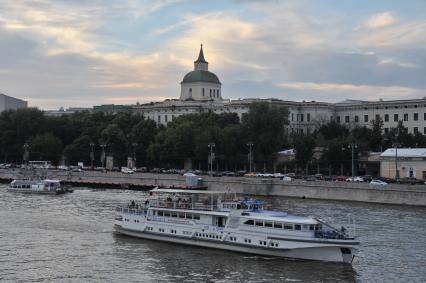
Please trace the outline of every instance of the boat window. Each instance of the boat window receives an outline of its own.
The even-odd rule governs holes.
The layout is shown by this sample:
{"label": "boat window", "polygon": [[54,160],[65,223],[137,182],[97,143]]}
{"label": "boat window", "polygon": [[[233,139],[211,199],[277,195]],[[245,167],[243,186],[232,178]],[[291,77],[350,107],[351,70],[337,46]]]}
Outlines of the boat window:
{"label": "boat window", "polygon": [[200,220],[200,215],[196,214],[194,214],[193,217],[193,219],[198,220]]}
{"label": "boat window", "polygon": [[295,230],[301,230],[301,224],[295,224],[294,226]]}
{"label": "boat window", "polygon": [[179,218],[185,218],[185,214],[184,213],[180,213],[179,216]]}
{"label": "boat window", "polygon": [[282,229],[283,228],[283,224],[282,223],[274,222],[274,228]]}
{"label": "boat window", "polygon": [[177,218],[177,213],[176,212],[172,212],[171,215],[173,217]]}
{"label": "boat window", "polygon": [[309,230],[309,226],[311,225],[303,224],[303,230]]}
{"label": "boat window", "polygon": [[192,214],[186,213],[186,214],[185,218],[188,219],[192,219]]}
{"label": "boat window", "polygon": [[163,216],[163,211],[157,211],[157,215],[159,216]]}
{"label": "boat window", "polygon": [[256,220],[255,223],[256,226],[263,226],[263,221],[261,220]]}
{"label": "boat window", "polygon": [[268,227],[272,228],[273,226],[272,222],[266,221],[264,225],[266,226],[264,227]]}
{"label": "boat window", "polygon": [[309,225],[309,230],[313,231],[314,229],[315,231],[315,225]]}
{"label": "boat window", "polygon": [[237,209],[241,209],[241,205],[239,204],[237,204]]}
{"label": "boat window", "polygon": [[245,220],[244,224],[249,225],[254,225],[254,220],[251,219],[246,221]]}
{"label": "boat window", "polygon": [[165,218],[166,217],[170,217],[170,212],[166,211],[164,213]]}
{"label": "boat window", "polygon": [[293,225],[291,224],[284,224],[284,229],[293,230]]}

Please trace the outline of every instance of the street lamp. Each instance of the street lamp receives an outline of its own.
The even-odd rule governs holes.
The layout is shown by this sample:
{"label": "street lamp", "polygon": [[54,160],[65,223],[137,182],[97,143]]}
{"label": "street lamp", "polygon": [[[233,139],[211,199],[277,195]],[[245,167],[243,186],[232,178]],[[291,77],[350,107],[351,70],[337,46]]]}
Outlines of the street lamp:
{"label": "street lamp", "polygon": [[93,171],[94,155],[94,148],[95,144],[93,143],[88,144],[90,145],[90,150],[91,148],[90,152],[91,168]]}
{"label": "street lamp", "polygon": [[395,149],[395,180],[399,182],[400,176],[398,168],[398,147],[401,145],[397,142],[396,141],[393,145]]}
{"label": "street lamp", "polygon": [[254,145],[254,143],[253,142],[249,142],[248,141],[247,146],[249,146],[249,158],[248,156],[249,162],[249,172],[252,172],[253,155],[253,153],[252,149]]}
{"label": "street lamp", "polygon": [[213,169],[213,161],[214,157],[213,148],[215,147],[215,143],[209,143],[208,146],[210,149],[210,159],[209,157],[210,165],[210,175],[212,175]]}
{"label": "street lamp", "polygon": [[105,164],[106,154],[105,150],[107,146],[107,144],[103,143],[104,144],[100,144],[100,146],[102,149],[101,159],[102,167],[103,168],[105,169]]}
{"label": "street lamp", "polygon": [[26,168],[28,166],[29,152],[30,145],[27,143],[26,143],[23,145],[24,149],[24,154],[23,158],[25,163]]}
{"label": "street lamp", "polygon": [[354,143],[352,143],[348,145],[348,148],[352,149],[351,150],[351,158],[352,164],[351,162],[352,176],[352,181],[354,181],[355,173],[354,155],[355,148],[356,149],[357,149],[357,145]]}
{"label": "street lamp", "polygon": [[133,165],[136,169],[136,149],[138,145],[138,143],[132,143],[133,151],[133,163],[134,163]]}

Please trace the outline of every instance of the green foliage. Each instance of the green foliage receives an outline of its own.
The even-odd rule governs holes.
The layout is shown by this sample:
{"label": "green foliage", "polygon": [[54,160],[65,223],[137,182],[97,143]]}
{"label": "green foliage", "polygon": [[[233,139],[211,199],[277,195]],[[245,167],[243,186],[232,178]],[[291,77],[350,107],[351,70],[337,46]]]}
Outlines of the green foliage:
{"label": "green foliage", "polygon": [[254,144],[255,159],[257,159],[264,162],[269,160],[273,160],[274,155],[281,149],[285,142],[285,138],[284,125],[288,125],[288,111],[286,108],[282,107],[273,106],[265,102],[259,102],[257,103],[252,103],[249,108],[249,112],[242,117],[242,128],[247,141],[252,141]]}
{"label": "green foliage", "polygon": [[303,167],[305,167],[312,158],[313,156],[313,151],[315,147],[315,141],[313,137],[314,136],[301,135],[297,137],[296,137],[294,141],[294,148],[296,152],[296,156],[295,157],[298,163]]}
{"label": "green foliage", "polygon": [[61,157],[62,153],[63,147],[62,143],[60,139],[54,135],[50,133],[44,133],[33,137],[28,141],[31,146],[31,158],[37,160],[50,160],[57,164]]}
{"label": "green foliage", "polygon": [[[135,154],[138,166],[174,167],[181,168],[188,159],[192,160],[195,169],[207,170],[207,159],[209,155],[208,143],[215,143],[214,151],[215,155],[214,166],[222,170],[242,170],[247,164],[248,142],[253,142],[254,161],[256,165],[262,164],[270,169],[275,161],[276,153],[292,144],[296,152],[296,164],[301,167],[319,164],[325,167],[330,167],[334,171],[350,172],[351,160],[351,150],[347,147],[352,143],[356,143],[355,160],[361,152],[378,151],[391,147],[396,143],[403,147],[426,147],[426,137],[419,133],[411,135],[402,122],[387,134],[383,134],[383,121],[379,119],[371,122],[371,127],[357,127],[350,130],[346,125],[333,122],[323,125],[310,136],[293,136],[288,140],[284,129],[288,122],[288,112],[286,108],[274,106],[266,102],[252,103],[247,114],[243,114],[241,121],[236,113],[227,113],[217,114],[212,112],[184,115],[175,118],[166,126],[157,126],[154,121],[129,113],[107,114],[100,112],[81,112],[60,117],[47,117],[43,112],[33,108],[1,112],[0,117],[0,162],[22,163],[24,143],[30,144],[30,159],[46,159],[56,163],[64,157],[68,164],[75,164],[80,161],[90,165],[91,142],[94,144],[94,166],[100,165],[101,144],[107,144],[107,155],[113,155],[117,166],[124,165],[127,158]],[[314,147],[323,148],[323,157],[319,160],[313,159]]]}

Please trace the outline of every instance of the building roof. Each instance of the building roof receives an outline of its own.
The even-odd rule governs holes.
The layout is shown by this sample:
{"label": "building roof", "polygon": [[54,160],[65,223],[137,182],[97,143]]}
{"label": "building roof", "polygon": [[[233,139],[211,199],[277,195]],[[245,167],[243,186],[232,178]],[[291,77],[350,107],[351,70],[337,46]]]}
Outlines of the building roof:
{"label": "building roof", "polygon": [[185,75],[185,76],[182,81],[182,83],[204,82],[214,83],[218,84],[222,84],[221,83],[218,78],[214,73],[208,71],[198,70],[194,70]]}
{"label": "building roof", "polygon": [[195,62],[196,63],[207,63],[207,62],[204,57],[202,45],[201,43],[201,46],[198,58]]}
{"label": "building roof", "polygon": [[398,148],[396,154],[395,148],[390,148],[386,150],[379,156],[382,157],[395,157],[396,155],[399,157],[422,157],[426,158],[426,148]]}

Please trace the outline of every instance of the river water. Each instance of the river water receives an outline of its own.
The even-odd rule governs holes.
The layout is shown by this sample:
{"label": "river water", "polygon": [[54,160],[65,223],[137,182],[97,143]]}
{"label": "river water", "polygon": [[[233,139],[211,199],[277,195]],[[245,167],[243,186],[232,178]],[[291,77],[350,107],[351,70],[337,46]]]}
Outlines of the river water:
{"label": "river water", "polygon": [[348,214],[355,215],[361,245],[353,265],[262,257],[217,250],[190,247],[132,238],[113,234],[114,207],[130,200],[143,198],[147,193],[134,191],[79,189],[70,194],[57,196],[15,194],[7,192],[5,185],[0,184],[0,282],[212,282],[426,282],[426,208],[285,198],[266,198],[269,208],[285,210],[297,214],[318,216],[337,224],[346,223]]}

